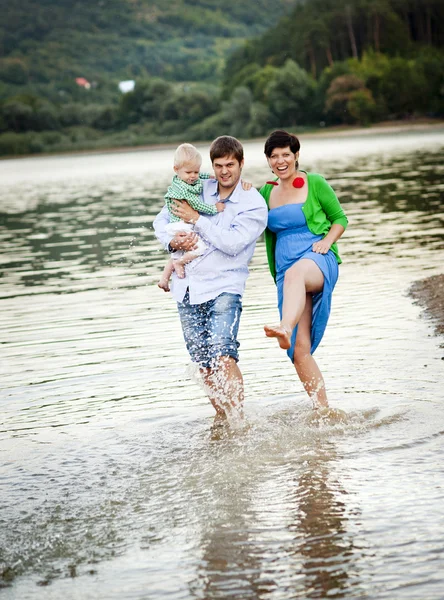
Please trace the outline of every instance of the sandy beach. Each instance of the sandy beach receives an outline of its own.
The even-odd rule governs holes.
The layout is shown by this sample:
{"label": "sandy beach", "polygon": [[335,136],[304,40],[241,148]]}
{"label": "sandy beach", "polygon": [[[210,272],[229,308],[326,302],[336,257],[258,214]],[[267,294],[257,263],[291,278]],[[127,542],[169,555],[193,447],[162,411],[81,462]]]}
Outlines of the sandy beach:
{"label": "sandy beach", "polygon": [[[444,127],[444,121],[441,119],[420,118],[397,121],[387,121],[376,123],[366,127],[355,125],[346,125],[323,127],[313,130],[300,131],[294,130],[302,139],[322,138],[341,137],[366,136],[391,133],[395,135],[401,132],[431,131]],[[108,146],[105,141],[103,147],[79,149],[70,149],[30,154],[0,156],[0,161],[13,160],[36,157],[54,156],[85,155],[138,152],[152,150],[174,149],[182,140],[178,140],[162,143],[127,146]],[[211,140],[193,140],[192,143],[197,146],[209,145]],[[251,138],[242,142],[264,142],[265,136],[258,138]]]}
{"label": "sandy beach", "polygon": [[444,335],[444,273],[415,282],[410,289],[410,294],[414,299],[417,304],[424,308],[425,315],[431,319],[434,324],[437,335]]}

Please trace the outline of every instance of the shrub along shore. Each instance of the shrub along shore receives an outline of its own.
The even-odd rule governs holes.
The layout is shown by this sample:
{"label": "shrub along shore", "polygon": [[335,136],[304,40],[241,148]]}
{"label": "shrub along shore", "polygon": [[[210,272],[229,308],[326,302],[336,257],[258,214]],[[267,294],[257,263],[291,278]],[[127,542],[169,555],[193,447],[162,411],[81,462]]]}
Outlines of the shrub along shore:
{"label": "shrub along shore", "polygon": [[[413,131],[434,131],[438,128],[444,128],[444,119],[435,119],[419,118],[391,121],[386,121],[363,127],[358,125],[321,127],[316,129],[292,126],[284,127],[301,137],[307,138],[326,137],[347,137],[383,134]],[[130,152],[157,149],[175,148],[178,144],[190,141],[183,133],[176,136],[166,136],[162,139],[154,141],[140,137],[136,142],[124,138],[116,140],[105,135],[93,143],[79,143],[71,145],[61,146],[57,149],[39,152],[37,156],[49,156],[63,154],[96,154],[112,152]],[[17,155],[0,155],[0,160],[4,160],[30,157],[36,154],[28,152]],[[241,137],[242,142],[251,141],[264,142],[268,131],[262,136],[246,139]],[[191,140],[195,144],[208,144],[211,140],[202,139],[200,140]],[[222,129],[215,137],[227,133]]]}

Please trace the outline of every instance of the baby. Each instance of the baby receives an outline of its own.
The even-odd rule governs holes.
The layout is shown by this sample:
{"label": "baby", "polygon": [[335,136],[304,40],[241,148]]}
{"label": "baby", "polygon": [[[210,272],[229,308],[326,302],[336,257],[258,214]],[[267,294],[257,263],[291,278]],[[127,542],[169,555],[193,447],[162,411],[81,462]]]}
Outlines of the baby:
{"label": "baby", "polygon": [[[191,207],[197,211],[209,215],[213,215],[224,210],[226,204],[219,202],[213,205],[203,202],[200,197],[203,188],[202,179],[208,179],[212,176],[207,173],[200,173],[202,158],[199,152],[192,144],[183,143],[176,149],[174,157],[174,168],[175,174],[165,196],[166,205],[170,216],[170,222],[166,228],[167,233],[174,235],[178,232],[188,232],[193,231],[193,226],[180,220],[171,210],[175,199],[186,200]],[[169,291],[169,280],[174,270],[179,278],[185,278],[185,265],[204,253],[207,247],[204,241],[199,237],[196,249],[189,251],[175,251],[165,267],[159,282],[158,286],[165,291]]]}

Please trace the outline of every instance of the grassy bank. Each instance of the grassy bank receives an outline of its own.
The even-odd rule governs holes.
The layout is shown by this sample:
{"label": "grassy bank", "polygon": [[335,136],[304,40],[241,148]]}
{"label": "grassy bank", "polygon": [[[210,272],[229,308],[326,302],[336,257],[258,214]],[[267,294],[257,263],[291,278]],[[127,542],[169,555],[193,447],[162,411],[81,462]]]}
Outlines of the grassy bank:
{"label": "grassy bank", "polygon": [[[0,160],[33,156],[41,156],[59,154],[121,152],[156,148],[164,148],[173,147],[185,141],[193,143],[208,143],[212,140],[195,140],[187,138],[180,134],[158,136],[151,134],[146,135],[141,131],[131,129],[107,135],[91,130],[85,131],[86,128],[78,128],[64,136],[58,134],[44,137],[46,133],[36,134],[13,134],[26,140],[31,145],[31,150],[26,151],[26,147],[17,140],[17,152],[0,155]],[[431,130],[444,127],[444,120],[420,118],[394,121],[386,121],[366,127],[349,125],[313,128],[302,127],[298,128],[292,127],[288,129],[305,138],[310,137],[361,136],[382,133],[395,133],[403,131]],[[49,148],[38,144],[41,137],[45,140],[52,141]],[[263,142],[264,136],[256,139]]]}

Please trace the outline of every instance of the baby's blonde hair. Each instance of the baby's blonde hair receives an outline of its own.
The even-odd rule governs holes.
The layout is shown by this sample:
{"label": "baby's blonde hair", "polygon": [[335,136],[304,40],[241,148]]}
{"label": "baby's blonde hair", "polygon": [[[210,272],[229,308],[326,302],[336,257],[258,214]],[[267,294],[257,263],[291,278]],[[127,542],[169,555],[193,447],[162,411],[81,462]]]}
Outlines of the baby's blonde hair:
{"label": "baby's blonde hair", "polygon": [[198,162],[200,165],[202,162],[202,157],[198,150],[192,145],[188,143],[184,143],[179,146],[176,150],[174,156],[174,166],[180,168],[186,163],[191,163]]}

